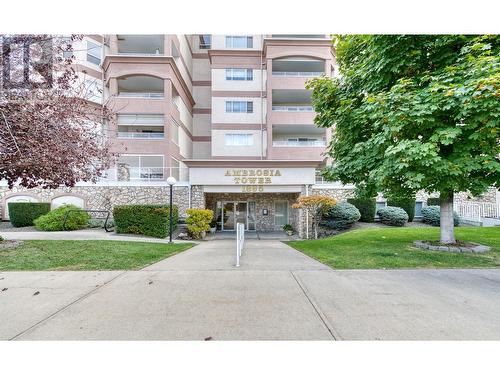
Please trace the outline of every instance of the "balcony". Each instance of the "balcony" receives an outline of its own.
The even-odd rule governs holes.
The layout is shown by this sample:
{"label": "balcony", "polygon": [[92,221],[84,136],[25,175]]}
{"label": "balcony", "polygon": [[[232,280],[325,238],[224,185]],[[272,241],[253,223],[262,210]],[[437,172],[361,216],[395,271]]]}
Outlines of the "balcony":
{"label": "balcony", "polygon": [[118,127],[117,137],[121,139],[164,139],[164,135],[163,128],[153,129],[141,130],[123,129],[128,127],[122,127]]}
{"label": "balcony", "polygon": [[164,35],[117,35],[118,43],[118,55],[130,55],[134,56],[141,55],[157,55],[161,56],[164,55]]}
{"label": "balcony", "polygon": [[271,38],[282,39],[325,39],[329,37],[325,34],[273,34],[272,33]]}
{"label": "balcony", "polygon": [[119,114],[117,117],[118,130],[117,128],[117,137],[123,139],[164,139],[164,116],[161,114]]}
{"label": "balcony", "polygon": [[300,140],[273,140],[273,147],[325,147],[326,145],[326,141],[324,140],[318,140],[314,139],[302,140],[298,139]]}
{"label": "balcony", "polygon": [[314,110],[313,106],[309,105],[273,105],[272,108],[273,111],[286,112],[313,112]]}
{"label": "balcony", "polygon": [[325,62],[322,60],[293,57],[295,58],[277,59],[272,61],[272,76],[279,77],[303,77],[307,78],[319,76],[325,73]]}
{"label": "balcony", "polygon": [[118,97],[127,98],[157,99],[164,98],[164,83],[163,79],[149,76],[139,75],[135,75],[118,79]]}
{"label": "balcony", "polygon": [[167,178],[171,176],[175,177],[178,182],[185,182],[189,181],[189,168],[185,167],[174,167],[170,168],[166,167],[140,167],[118,166],[120,167],[107,170],[104,176],[99,179],[100,182],[157,182],[161,183],[162,182],[166,183]]}

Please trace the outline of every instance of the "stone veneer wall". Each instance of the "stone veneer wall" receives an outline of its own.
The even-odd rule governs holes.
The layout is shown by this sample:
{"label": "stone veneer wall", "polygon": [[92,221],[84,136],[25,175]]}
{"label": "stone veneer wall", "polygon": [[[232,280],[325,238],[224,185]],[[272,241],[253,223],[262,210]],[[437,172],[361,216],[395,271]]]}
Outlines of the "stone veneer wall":
{"label": "stone veneer wall", "polygon": [[[257,230],[269,231],[282,230],[281,226],[276,226],[274,223],[274,202],[278,200],[282,201],[287,200],[289,205],[288,214],[289,223],[297,230],[299,210],[292,209],[291,206],[296,200],[298,196],[298,193],[248,193],[243,194],[237,193],[205,193],[206,204],[206,208],[213,209],[216,202],[219,201],[252,201],[256,202],[256,226]],[[263,208],[268,210],[268,215],[264,216],[262,213]]]}
{"label": "stone veneer wall", "polygon": [[[2,210],[4,209],[6,199],[11,196],[16,195],[29,195],[36,198],[40,202],[49,202],[56,197],[66,195],[75,195],[85,200],[85,208],[89,209],[104,210],[112,210],[113,206],[117,205],[132,204],[169,204],[169,186],[101,186],[95,185],[91,186],[62,187],[57,189],[39,189],[41,188],[29,189],[14,186],[11,191],[6,187],[0,187],[0,199],[1,203],[0,212],[2,219],[4,216]],[[173,203],[179,207],[179,216],[186,217],[186,211],[189,207],[189,186],[174,186],[174,190]]]}

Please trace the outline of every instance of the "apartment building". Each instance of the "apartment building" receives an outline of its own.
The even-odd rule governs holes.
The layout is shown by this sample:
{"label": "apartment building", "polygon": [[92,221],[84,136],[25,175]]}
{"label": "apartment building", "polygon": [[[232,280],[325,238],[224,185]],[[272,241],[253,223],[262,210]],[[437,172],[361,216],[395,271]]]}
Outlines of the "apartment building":
{"label": "apartment building", "polygon": [[[87,208],[111,210],[116,204],[167,203],[170,196],[166,178],[173,175],[177,181],[174,187],[174,201],[183,217],[189,207],[213,209],[219,230],[230,231],[241,221],[249,231],[267,231],[280,230],[284,224],[290,224],[304,237],[310,229],[309,218],[302,212],[290,207],[300,195],[322,194],[344,201],[353,194],[353,187],[323,181],[317,172],[328,162],[325,150],[330,138],[330,131],[315,126],[310,91],[306,89],[306,81],[316,76],[336,74],[334,50],[329,35],[90,35],[81,40],[75,48],[75,67],[96,94],[92,99],[95,103],[105,103],[114,113],[114,119],[103,125],[103,130],[117,156],[115,164],[97,184],[79,182],[76,187],[51,190],[0,187],[3,219],[8,219],[7,203],[11,201],[48,201],[56,205],[71,203]],[[417,198],[417,214],[426,201],[427,193],[421,192]],[[379,197],[379,205],[385,205],[383,197]]]}

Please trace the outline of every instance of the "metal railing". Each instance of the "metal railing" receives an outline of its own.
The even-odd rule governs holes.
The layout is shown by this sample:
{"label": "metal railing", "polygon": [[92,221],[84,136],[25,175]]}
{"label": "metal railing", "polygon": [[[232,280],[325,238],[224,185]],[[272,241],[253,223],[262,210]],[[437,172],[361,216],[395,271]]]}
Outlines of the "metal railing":
{"label": "metal railing", "polygon": [[236,267],[240,267],[240,258],[242,254],[244,248],[245,234],[245,224],[243,223],[237,223],[236,226]]}
{"label": "metal railing", "polygon": [[493,218],[500,219],[500,203],[495,204],[493,203],[466,202],[465,202],[455,202],[454,205],[454,209],[458,214],[460,218],[471,221],[477,222],[481,222],[483,218]]}
{"label": "metal railing", "polygon": [[273,111],[292,112],[312,112],[314,111],[313,106],[305,105],[298,105],[294,106],[284,105],[273,105],[272,108]]}
{"label": "metal railing", "polygon": [[325,72],[309,72],[289,71],[273,71],[272,74],[274,76],[296,77],[313,77],[322,75]]}
{"label": "metal railing", "polygon": [[117,135],[118,138],[122,138],[143,139],[164,139],[164,133],[152,133],[132,132],[118,132]]}
{"label": "metal railing", "polygon": [[132,56],[164,56],[164,53],[154,51],[152,52],[119,52],[116,54],[127,56],[127,55]]}
{"label": "metal railing", "polygon": [[165,182],[169,176],[173,176],[178,182],[184,182],[189,181],[189,168],[185,167],[131,167],[125,166],[107,170],[105,174],[98,181],[105,182],[115,181],[122,182]]}
{"label": "metal railing", "polygon": [[150,92],[119,92],[117,97],[132,98],[140,98],[159,99],[164,98],[164,93]]}
{"label": "metal railing", "polygon": [[311,141],[273,141],[273,147],[322,147],[326,146],[326,142],[322,140],[313,140],[315,141],[309,140]]}

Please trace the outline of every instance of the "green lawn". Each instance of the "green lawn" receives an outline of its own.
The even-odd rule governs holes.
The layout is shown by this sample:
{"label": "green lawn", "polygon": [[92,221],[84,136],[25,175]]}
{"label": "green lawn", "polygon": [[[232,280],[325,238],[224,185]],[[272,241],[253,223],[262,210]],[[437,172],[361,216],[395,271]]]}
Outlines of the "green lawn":
{"label": "green lawn", "polygon": [[57,240],[30,240],[24,242],[16,248],[0,250],[0,271],[5,270],[136,270],[173,255],[192,247],[193,243],[178,243],[172,244],[126,241],[87,240],[83,241]]}
{"label": "green lawn", "polygon": [[461,227],[456,229],[456,235],[457,239],[479,243],[491,246],[492,250],[486,253],[480,254],[450,253],[412,248],[412,241],[417,240],[439,240],[439,228],[412,227],[414,228],[373,228],[353,230],[339,235],[319,240],[293,241],[286,242],[287,244],[329,266],[338,269],[369,269],[392,268],[461,268],[500,267],[500,228]]}

